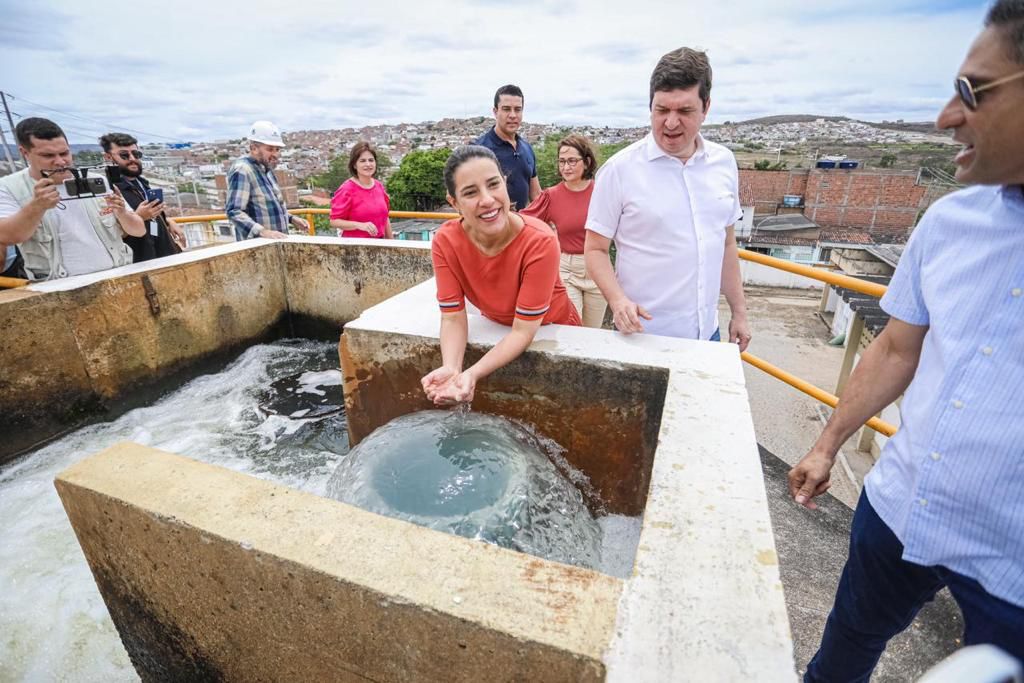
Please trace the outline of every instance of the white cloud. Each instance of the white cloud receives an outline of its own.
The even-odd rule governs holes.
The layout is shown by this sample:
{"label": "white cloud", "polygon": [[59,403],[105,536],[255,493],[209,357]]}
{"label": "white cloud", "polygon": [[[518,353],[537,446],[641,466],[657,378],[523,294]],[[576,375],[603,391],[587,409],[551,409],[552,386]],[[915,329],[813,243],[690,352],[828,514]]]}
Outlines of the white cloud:
{"label": "white cloud", "polygon": [[286,130],[350,126],[489,114],[494,89],[510,81],[525,89],[528,120],[641,126],[647,119],[647,81],[658,56],[682,44],[708,49],[716,73],[710,122],[781,113],[845,114],[865,118],[931,119],[951,92],[950,82],[985,12],[976,2],[900,0],[836,0],[821,10],[796,1],[714,3],[685,1],[589,2],[459,0],[441,5],[421,2],[362,3],[303,0],[287,3],[181,1],[171,6],[142,2],[125,13],[123,6],[38,0],[30,8],[11,0],[0,0],[11,39],[0,42],[0,62],[5,65],[2,89],[82,118],[58,114],[15,99],[13,109],[23,115],[47,115],[69,128],[78,143],[118,125],[162,136],[208,139],[240,136],[253,118],[269,118]]}

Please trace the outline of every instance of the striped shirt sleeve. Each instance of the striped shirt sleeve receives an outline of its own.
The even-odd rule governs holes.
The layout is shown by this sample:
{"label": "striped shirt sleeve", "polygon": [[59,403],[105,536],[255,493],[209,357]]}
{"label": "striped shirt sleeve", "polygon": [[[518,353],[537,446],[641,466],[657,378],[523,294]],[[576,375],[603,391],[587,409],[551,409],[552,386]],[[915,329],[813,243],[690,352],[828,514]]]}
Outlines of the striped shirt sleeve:
{"label": "striped shirt sleeve", "polygon": [[465,296],[462,287],[448,263],[448,258],[454,254],[445,254],[444,240],[435,238],[432,244],[432,258],[437,290],[437,297],[439,306],[442,313],[453,313],[463,311],[465,307]]}
{"label": "striped shirt sleeve", "polygon": [[252,238],[256,222],[245,211],[248,204],[251,190],[251,182],[240,165],[235,165],[228,174],[228,190],[225,205],[225,211],[230,221],[242,229],[242,233]]}
{"label": "striped shirt sleeve", "polygon": [[549,310],[555,285],[559,277],[559,247],[556,239],[551,235],[551,239],[538,240],[535,247],[526,256],[524,268],[521,278],[521,283],[516,302],[515,317],[525,321],[541,321]]}
{"label": "striped shirt sleeve", "polygon": [[912,235],[900,260],[890,283],[880,302],[882,309],[891,316],[909,324],[921,326],[930,325],[930,316],[922,293],[921,272],[923,243],[926,237],[927,222],[923,219]]}

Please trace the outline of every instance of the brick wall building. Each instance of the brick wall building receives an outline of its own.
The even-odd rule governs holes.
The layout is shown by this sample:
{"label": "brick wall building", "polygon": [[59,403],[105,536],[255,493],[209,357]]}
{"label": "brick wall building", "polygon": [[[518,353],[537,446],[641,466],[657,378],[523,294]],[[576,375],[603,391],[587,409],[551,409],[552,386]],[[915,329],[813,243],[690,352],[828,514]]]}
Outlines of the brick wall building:
{"label": "brick wall building", "polygon": [[899,236],[908,234],[914,225],[918,215],[931,200],[926,186],[918,184],[916,174],[907,172],[809,169],[790,171],[760,171],[740,169],[740,204],[755,207],[755,214],[777,214],[784,195],[797,195],[803,197],[803,214],[822,227],[859,230],[878,235]]}

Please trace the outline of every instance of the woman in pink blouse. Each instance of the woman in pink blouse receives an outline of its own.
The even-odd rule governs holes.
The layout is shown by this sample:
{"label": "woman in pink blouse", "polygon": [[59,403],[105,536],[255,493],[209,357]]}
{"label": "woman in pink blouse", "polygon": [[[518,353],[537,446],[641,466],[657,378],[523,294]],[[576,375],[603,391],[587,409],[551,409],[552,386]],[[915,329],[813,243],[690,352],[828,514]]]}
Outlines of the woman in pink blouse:
{"label": "woman in pink blouse", "polygon": [[381,182],[375,179],[377,167],[377,153],[368,142],[360,141],[354,145],[351,151],[348,168],[353,177],[341,184],[332,198],[330,218],[331,226],[337,229],[339,237],[383,238],[392,239],[392,232],[389,218],[390,200]]}
{"label": "woman in pink blouse", "polygon": [[598,287],[586,271],[583,253],[586,220],[591,196],[594,188],[593,179],[598,166],[595,151],[587,138],[573,134],[562,139],[558,146],[558,172],[564,181],[545,190],[521,213],[538,218],[552,226],[558,235],[561,253],[560,276],[571,301],[582,319],[584,326],[598,328],[602,326],[606,308],[606,302]]}

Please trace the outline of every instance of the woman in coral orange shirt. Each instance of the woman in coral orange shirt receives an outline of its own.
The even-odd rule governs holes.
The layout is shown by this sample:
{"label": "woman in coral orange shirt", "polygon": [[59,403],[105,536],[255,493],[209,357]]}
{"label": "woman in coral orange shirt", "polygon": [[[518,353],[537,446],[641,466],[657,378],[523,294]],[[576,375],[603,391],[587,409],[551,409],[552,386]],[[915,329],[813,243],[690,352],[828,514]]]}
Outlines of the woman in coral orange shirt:
{"label": "woman in coral orange shirt", "polygon": [[[438,405],[472,400],[477,382],[518,357],[531,343],[541,324],[581,325],[579,317],[558,276],[560,252],[556,236],[544,222],[511,212],[506,183],[494,154],[483,146],[470,145],[457,148],[447,160],[443,174],[449,202],[462,217],[445,223],[436,233],[431,247],[441,316],[440,340],[443,365],[420,380],[427,397]],[[476,363],[463,371],[462,364],[468,336],[468,320],[464,305],[467,299],[487,317],[512,329]]]}

